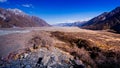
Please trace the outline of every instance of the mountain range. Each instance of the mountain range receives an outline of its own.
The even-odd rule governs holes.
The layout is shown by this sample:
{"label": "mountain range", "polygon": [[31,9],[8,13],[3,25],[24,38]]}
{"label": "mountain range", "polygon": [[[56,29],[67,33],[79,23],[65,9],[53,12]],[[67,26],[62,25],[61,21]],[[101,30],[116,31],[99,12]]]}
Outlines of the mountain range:
{"label": "mountain range", "polygon": [[16,27],[38,27],[47,26],[51,26],[43,20],[38,17],[34,16],[27,15],[27,14],[22,11],[18,9],[6,9],[0,8],[0,28],[9,28],[13,27],[11,28]]}
{"label": "mountain range", "polygon": [[88,21],[75,21],[77,22],[65,23],[61,23],[53,25],[54,26],[67,27],[75,27],[73,26],[81,27],[83,23],[86,23]]}
{"label": "mountain range", "polygon": [[[98,15],[98,16],[91,19],[92,20],[87,21],[79,22],[81,21],[69,23],[62,23],[54,25],[55,26],[60,26],[64,27],[65,26],[69,27],[76,26],[84,29],[99,30],[107,30],[115,32],[120,33],[120,7],[118,7],[109,12],[105,12],[100,15]],[[4,28],[17,27],[38,27],[47,26],[51,26],[43,20],[38,17],[34,16],[27,15],[27,14],[22,11],[18,9],[6,9],[0,8],[0,28]]]}
{"label": "mountain range", "polygon": [[66,23],[61,23],[54,26],[60,26],[64,27],[68,26],[69,27],[76,26],[84,29],[97,30],[105,30],[113,32],[120,33],[120,7],[118,7],[109,12],[105,12],[99,15],[98,16],[91,19],[87,21],[80,22]]}
{"label": "mountain range", "polygon": [[[117,7],[117,8],[113,10],[110,12],[105,12],[102,14],[88,21],[78,22],[68,23],[64,23],[57,25],[60,26],[71,26],[69,27],[41,27],[44,26],[51,26],[48,24],[43,20],[37,17],[28,15],[22,11],[18,9],[0,9],[0,68],[120,68],[120,34],[113,33],[103,30],[112,30],[118,33],[120,33],[120,7]],[[23,27],[33,27],[31,28],[22,28]],[[79,26],[77,27],[70,27],[72,26]],[[21,27],[21,28],[17,28],[15,27]],[[87,29],[92,29],[90,30],[85,30]],[[99,31],[94,31],[97,30]]]}

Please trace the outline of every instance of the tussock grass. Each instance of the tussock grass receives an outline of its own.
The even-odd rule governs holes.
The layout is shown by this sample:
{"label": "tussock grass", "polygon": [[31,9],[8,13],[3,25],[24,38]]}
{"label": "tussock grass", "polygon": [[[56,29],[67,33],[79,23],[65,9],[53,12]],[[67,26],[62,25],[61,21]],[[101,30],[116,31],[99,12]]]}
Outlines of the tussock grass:
{"label": "tussock grass", "polygon": [[64,33],[65,32],[60,32],[56,31],[58,32],[53,32],[51,33],[52,37],[54,37],[66,43],[64,44],[58,44],[55,46],[69,53],[74,56],[79,58],[79,59],[83,61],[83,62],[86,66],[88,68],[119,68],[120,66],[119,61],[120,63],[120,56],[119,52],[118,52],[114,50],[108,50],[113,46],[105,45],[104,45],[100,43],[97,42],[99,41],[95,41],[93,42],[92,40],[92,42],[86,39],[80,38],[78,38],[73,35]]}

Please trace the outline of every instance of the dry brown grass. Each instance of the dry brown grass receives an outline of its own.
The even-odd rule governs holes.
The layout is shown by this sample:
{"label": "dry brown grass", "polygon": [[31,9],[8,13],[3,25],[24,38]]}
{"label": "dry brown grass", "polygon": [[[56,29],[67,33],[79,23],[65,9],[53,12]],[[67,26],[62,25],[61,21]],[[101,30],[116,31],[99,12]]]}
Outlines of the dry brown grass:
{"label": "dry brown grass", "polygon": [[[56,48],[57,47],[69,53],[74,56],[79,57],[79,59],[83,61],[84,63],[85,65],[86,63],[86,67],[97,68],[107,68],[105,67],[109,68],[111,67],[112,68],[116,67],[119,68],[120,66],[119,61],[120,63],[120,56],[117,46],[109,45],[108,45],[104,43],[103,44],[101,40],[93,41],[89,40],[84,38],[85,39],[77,37],[78,36],[71,33],[67,33],[61,32],[56,31],[58,32],[53,32],[51,33],[53,38],[54,36],[57,39],[63,41],[61,42],[65,42],[63,44],[59,43],[56,44]],[[113,64],[115,65],[112,65]]]}
{"label": "dry brown grass", "polygon": [[[21,34],[13,34],[5,36],[1,36],[0,42],[4,42],[0,45],[3,46],[5,47],[3,48],[9,48],[7,49],[14,48],[16,47],[8,47],[9,46],[8,43],[14,44],[14,46],[16,46],[16,44],[19,44],[20,46],[20,48],[24,46],[25,47],[31,47],[25,50],[27,52],[31,52],[35,51],[40,48],[43,47],[45,47],[49,49],[51,46],[56,47],[69,54],[73,56],[73,57],[77,57],[85,64],[86,68],[120,68],[120,35],[118,34],[111,33],[107,32],[94,31],[84,30],[81,29],[77,31],[78,30],[73,31],[75,30],[67,29],[72,31],[69,31],[61,30],[62,28],[59,30],[55,30],[51,28],[53,30],[48,30],[48,28],[44,29],[38,29],[38,28],[33,31],[29,33]],[[9,56],[17,58],[19,56],[15,53],[14,52],[12,56],[12,54]],[[14,50],[8,50],[12,52],[14,51],[18,51],[16,49]],[[7,51],[3,49],[2,52]],[[40,30],[45,30],[43,31],[38,31]],[[33,28],[29,29],[32,30],[32,29]],[[13,41],[15,42],[10,42]],[[15,38],[16,37],[18,38]]]}

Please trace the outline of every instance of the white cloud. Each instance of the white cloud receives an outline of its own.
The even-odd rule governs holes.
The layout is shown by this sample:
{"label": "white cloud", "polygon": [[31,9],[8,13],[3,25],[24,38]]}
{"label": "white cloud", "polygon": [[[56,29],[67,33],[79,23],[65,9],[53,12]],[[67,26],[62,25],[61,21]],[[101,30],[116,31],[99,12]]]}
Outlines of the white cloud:
{"label": "white cloud", "polygon": [[24,4],[21,6],[28,8],[33,8],[33,5],[31,4]]}
{"label": "white cloud", "polygon": [[6,0],[0,0],[1,3],[6,2],[8,1]]}

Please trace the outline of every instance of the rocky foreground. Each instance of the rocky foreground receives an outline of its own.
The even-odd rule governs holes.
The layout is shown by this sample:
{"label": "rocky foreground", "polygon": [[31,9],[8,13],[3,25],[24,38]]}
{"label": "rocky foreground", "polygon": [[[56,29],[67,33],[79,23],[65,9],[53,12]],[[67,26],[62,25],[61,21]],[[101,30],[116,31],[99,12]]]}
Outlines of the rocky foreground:
{"label": "rocky foreground", "polygon": [[0,68],[120,68],[120,34],[117,34],[104,31],[95,31],[80,29],[76,27],[43,27],[39,28],[35,27],[37,28],[22,28],[0,29]]}

